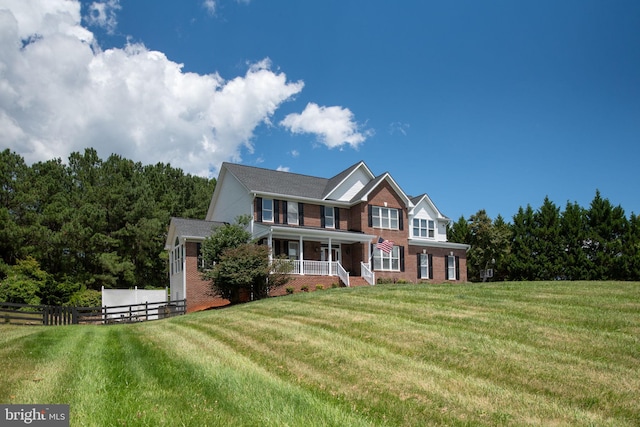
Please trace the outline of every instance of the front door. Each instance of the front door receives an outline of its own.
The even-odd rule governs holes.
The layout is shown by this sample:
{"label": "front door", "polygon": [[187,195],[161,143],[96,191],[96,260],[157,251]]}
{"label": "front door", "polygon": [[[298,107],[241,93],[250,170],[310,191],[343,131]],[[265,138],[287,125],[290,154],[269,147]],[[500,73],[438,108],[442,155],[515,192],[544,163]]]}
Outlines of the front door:
{"label": "front door", "polygon": [[[341,254],[340,245],[332,245],[331,250],[331,260],[341,262]],[[329,250],[328,245],[322,245],[321,252],[321,261],[329,261]]]}

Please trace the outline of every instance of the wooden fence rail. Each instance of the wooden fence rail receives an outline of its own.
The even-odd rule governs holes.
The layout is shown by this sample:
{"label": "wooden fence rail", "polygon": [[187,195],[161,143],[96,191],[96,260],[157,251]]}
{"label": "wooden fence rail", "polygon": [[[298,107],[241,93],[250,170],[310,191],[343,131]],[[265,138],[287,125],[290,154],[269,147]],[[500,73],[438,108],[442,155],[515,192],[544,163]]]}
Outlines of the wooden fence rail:
{"label": "wooden fence rail", "polygon": [[97,307],[71,307],[19,304],[14,303],[0,302],[0,323],[35,325],[60,325],[83,324],[102,324],[153,320],[185,314],[186,310],[186,300],[167,301],[148,303],[148,302],[130,305]]}

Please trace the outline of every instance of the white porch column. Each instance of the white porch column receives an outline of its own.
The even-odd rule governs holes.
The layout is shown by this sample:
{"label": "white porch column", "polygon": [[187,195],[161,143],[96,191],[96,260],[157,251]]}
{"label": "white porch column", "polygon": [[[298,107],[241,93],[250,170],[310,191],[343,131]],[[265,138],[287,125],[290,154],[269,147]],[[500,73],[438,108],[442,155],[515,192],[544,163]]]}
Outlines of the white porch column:
{"label": "white porch column", "polygon": [[301,275],[304,275],[304,261],[303,263],[304,257],[303,243],[303,239],[302,234],[299,238],[299,270]]}
{"label": "white porch column", "polygon": [[328,244],[328,263],[329,261],[328,270],[329,276],[333,275],[332,274],[332,241],[331,237],[329,237]]}
{"label": "white porch column", "polygon": [[372,257],[371,248],[372,246],[370,242],[367,242],[366,247],[367,245],[367,254],[368,266],[371,271],[372,269]]}
{"label": "white porch column", "polygon": [[269,262],[271,263],[273,259],[273,243],[272,230],[270,230],[268,236],[267,240],[267,244],[269,249],[269,255],[268,253],[269,258]]}

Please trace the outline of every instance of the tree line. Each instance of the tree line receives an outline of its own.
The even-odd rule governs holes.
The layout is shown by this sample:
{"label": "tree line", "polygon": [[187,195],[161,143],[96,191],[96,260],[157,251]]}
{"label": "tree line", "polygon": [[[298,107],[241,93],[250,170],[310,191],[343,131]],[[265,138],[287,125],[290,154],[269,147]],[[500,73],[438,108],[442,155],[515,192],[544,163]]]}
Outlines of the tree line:
{"label": "tree line", "polygon": [[468,218],[461,217],[448,228],[448,239],[453,242],[466,243],[472,246],[468,254],[467,264],[469,281],[487,280],[488,272],[493,273],[492,280],[640,280],[640,221],[634,213],[627,217],[622,206],[614,206],[596,190],[595,196],[587,209],[575,203],[567,203],[563,211],[546,196],[542,206],[535,210],[529,205],[525,208],[521,207],[508,224],[500,214],[493,221],[483,209]]}
{"label": "tree line", "polygon": [[21,156],[7,149],[0,153],[0,301],[63,305],[68,304],[84,305],[95,302],[101,288],[142,288],[165,287],[167,283],[167,257],[164,247],[170,217],[204,218],[217,180],[193,176],[167,164],[144,165],[113,154],[103,161],[92,148],[70,154],[66,165],[60,158],[28,165]]}

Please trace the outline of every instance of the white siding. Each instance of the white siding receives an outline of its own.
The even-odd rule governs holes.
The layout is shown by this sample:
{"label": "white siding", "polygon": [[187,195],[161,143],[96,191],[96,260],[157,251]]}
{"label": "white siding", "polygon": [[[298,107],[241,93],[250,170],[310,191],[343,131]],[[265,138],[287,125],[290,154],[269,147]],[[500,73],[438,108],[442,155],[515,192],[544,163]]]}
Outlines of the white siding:
{"label": "white siding", "polygon": [[413,209],[413,215],[410,215],[409,220],[409,231],[410,237],[417,239],[421,237],[417,236],[413,236],[413,220],[414,218],[430,220],[434,221],[435,225],[435,235],[434,239],[424,239],[426,240],[446,242],[446,221],[438,220],[438,214],[424,199]]}
{"label": "white siding", "polygon": [[361,167],[355,171],[342,183],[328,196],[333,200],[349,201],[370,181],[370,177]]}
{"label": "white siding", "polygon": [[253,208],[253,197],[249,194],[244,186],[238,182],[236,178],[228,172],[225,176],[224,183],[218,182],[216,188],[216,195],[217,199],[215,205],[208,214],[206,219],[210,221],[216,221],[234,223],[236,218],[241,215],[251,215]]}

